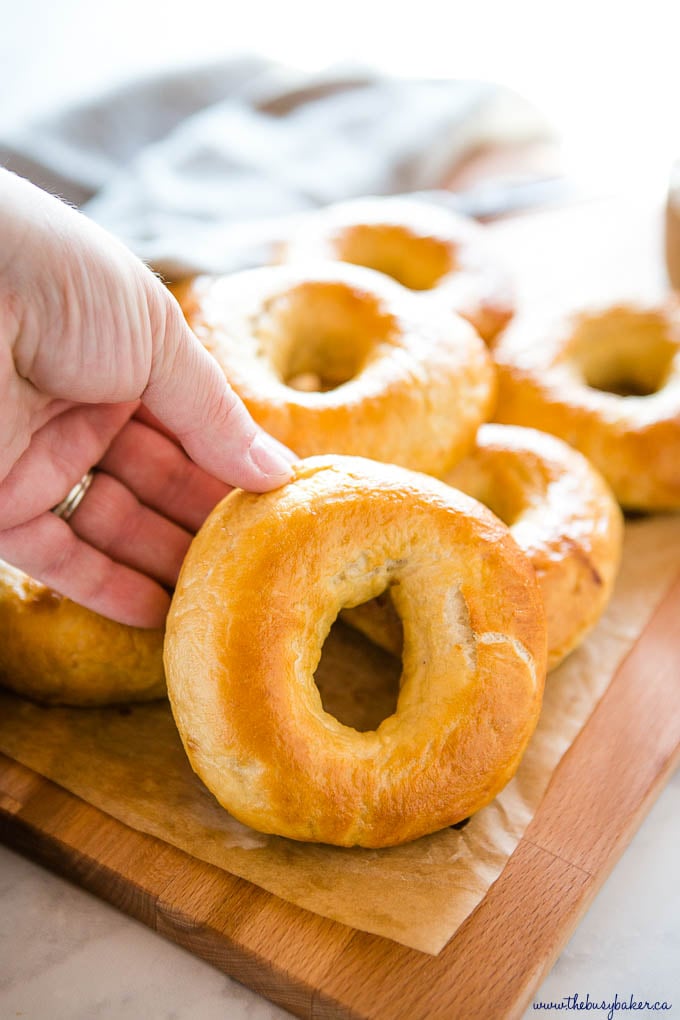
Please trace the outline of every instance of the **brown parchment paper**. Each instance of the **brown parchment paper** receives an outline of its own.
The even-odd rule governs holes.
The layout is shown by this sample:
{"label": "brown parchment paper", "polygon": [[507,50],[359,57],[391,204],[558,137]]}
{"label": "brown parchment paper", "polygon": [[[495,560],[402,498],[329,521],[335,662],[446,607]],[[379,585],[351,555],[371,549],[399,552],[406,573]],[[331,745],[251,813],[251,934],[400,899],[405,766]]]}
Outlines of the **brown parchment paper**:
{"label": "brown parchment paper", "polygon": [[[84,710],[41,708],[8,693],[0,692],[0,750],[130,826],[160,838],[197,857],[244,878],[308,910],[434,955],[439,952],[499,875],[538,806],[555,766],[590,714],[617,668],[680,569],[680,516],[630,522],[626,528],[623,563],[616,591],[608,610],[588,640],[549,676],[541,721],[516,777],[495,801],[458,830],[448,829],[403,847],[377,851],[310,845],[262,835],[239,824],[222,810],[190,770],[166,703],[122,709]],[[362,714],[364,723],[393,704],[399,664],[349,630],[338,625],[327,642],[318,675],[325,706],[341,718],[344,711]]]}

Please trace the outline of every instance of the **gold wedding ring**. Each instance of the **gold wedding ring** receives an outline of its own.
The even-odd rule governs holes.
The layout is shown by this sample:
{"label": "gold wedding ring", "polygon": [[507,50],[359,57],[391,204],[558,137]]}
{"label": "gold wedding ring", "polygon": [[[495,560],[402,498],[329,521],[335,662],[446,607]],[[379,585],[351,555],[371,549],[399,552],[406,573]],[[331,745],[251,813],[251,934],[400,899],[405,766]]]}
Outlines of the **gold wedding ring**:
{"label": "gold wedding ring", "polygon": [[69,520],[75,512],[89,489],[94,477],[94,471],[90,470],[76,483],[62,500],[57,505],[52,508],[51,512],[65,521]]}

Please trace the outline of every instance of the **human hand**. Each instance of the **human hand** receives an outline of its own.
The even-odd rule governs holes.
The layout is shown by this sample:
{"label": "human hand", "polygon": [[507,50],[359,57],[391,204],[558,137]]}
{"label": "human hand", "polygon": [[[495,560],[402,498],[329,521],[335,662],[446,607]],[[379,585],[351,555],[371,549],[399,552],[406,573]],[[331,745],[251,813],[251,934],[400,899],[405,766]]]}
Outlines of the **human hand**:
{"label": "human hand", "polygon": [[[217,366],[186,325],[177,303],[154,275],[121,244],[83,216],[14,175],[0,170],[0,465],[0,556],[73,600],[121,622],[146,627],[162,625],[169,603],[168,587],[172,587],[192,535],[218,500],[233,486],[264,492],[288,480],[293,455],[256,426]],[[92,485],[68,524],[50,511],[94,464],[98,467]]]}

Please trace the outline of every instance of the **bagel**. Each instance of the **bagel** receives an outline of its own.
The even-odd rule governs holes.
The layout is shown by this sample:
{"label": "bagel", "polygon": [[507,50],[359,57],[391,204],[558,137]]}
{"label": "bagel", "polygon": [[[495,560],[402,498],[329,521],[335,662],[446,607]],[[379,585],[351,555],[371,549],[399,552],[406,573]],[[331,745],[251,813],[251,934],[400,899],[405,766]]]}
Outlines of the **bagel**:
{"label": "bagel", "polygon": [[672,168],[667,197],[665,219],[665,253],[667,273],[672,286],[676,291],[680,291],[680,162],[675,161]]}
{"label": "bagel", "polygon": [[[479,503],[433,479],[397,467],[357,458],[317,457],[301,462],[291,483],[261,496],[235,490],[212,512],[194,540],[183,565],[167,622],[165,662],[171,708],[192,766],[217,799],[234,817],[259,830],[306,841],[379,847],[402,843],[459,821],[489,802],[513,776],[539,715],[545,671],[545,627],[542,600],[533,570],[504,525]],[[403,673],[396,711],[371,732],[357,732],[324,711],[314,675],[325,639],[340,608],[366,601],[390,585],[404,625]]]}
{"label": "bagel", "polygon": [[[361,267],[332,263],[313,267],[285,266],[263,267],[220,278],[197,278],[183,290],[183,308],[189,325],[217,361],[257,422],[301,457],[330,453],[361,455],[437,475],[449,469],[472,445],[478,425],[491,414],[495,393],[494,368],[486,348],[466,321],[441,309],[416,302],[408,291],[383,275]],[[300,379],[311,379],[312,391],[301,388]]]}
{"label": "bagel", "polygon": [[281,248],[280,259],[286,262],[337,260],[371,268],[392,277],[406,287],[424,296],[438,298],[449,308],[469,320],[487,344],[493,341],[513,316],[514,305],[509,278],[488,249],[483,228],[470,219],[432,203],[402,198],[366,198],[337,204],[306,216],[290,240]]}
{"label": "bagel", "polygon": [[607,479],[622,507],[645,511],[678,509],[680,505],[680,305],[670,303],[657,307],[622,305],[574,313],[557,322],[536,327],[530,321],[503,337],[494,352],[499,372],[499,395],[496,417],[499,422],[533,426],[560,437],[585,454]]}
{"label": "bagel", "polygon": [[163,631],[139,629],[111,621],[75,603],[0,560],[0,684],[22,695],[43,703],[77,706],[94,706],[162,698],[166,692],[162,660]]}
{"label": "bagel", "polygon": [[[448,474],[444,481],[481,501],[509,526],[512,535],[532,563],[541,587],[546,613],[548,671],[556,667],[582,640],[599,618],[610,598],[620,561],[623,529],[621,513],[604,479],[584,457],[556,438],[532,429],[499,425],[481,426],[474,451]],[[343,618],[383,648],[397,655],[401,650],[401,624],[387,592],[378,598],[343,613]]]}

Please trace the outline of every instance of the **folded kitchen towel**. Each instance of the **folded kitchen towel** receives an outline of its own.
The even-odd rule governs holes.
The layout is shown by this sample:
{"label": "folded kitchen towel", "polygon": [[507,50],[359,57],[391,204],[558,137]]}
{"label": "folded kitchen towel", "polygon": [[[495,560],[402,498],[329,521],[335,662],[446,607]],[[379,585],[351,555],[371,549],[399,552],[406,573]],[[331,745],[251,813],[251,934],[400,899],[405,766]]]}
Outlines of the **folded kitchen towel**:
{"label": "folded kitchen towel", "polygon": [[366,194],[389,194],[437,189],[465,156],[481,146],[529,141],[547,137],[546,123],[525,100],[496,84],[459,80],[404,80],[375,74],[330,72],[312,77],[257,57],[245,57],[191,70],[183,70],[128,83],[114,91],[13,130],[0,139],[0,163],[78,206],[116,235],[154,267],[172,276],[187,271],[226,272],[265,260],[272,237],[272,218],[285,218],[327,203]]}

